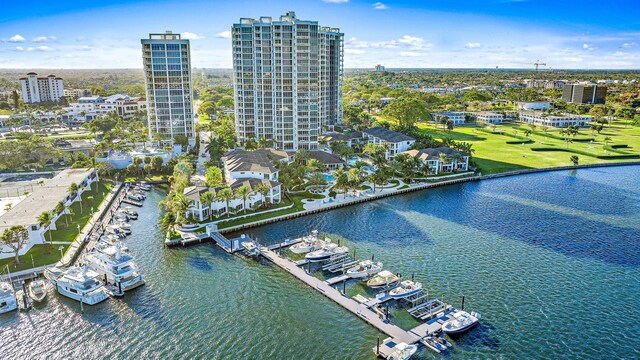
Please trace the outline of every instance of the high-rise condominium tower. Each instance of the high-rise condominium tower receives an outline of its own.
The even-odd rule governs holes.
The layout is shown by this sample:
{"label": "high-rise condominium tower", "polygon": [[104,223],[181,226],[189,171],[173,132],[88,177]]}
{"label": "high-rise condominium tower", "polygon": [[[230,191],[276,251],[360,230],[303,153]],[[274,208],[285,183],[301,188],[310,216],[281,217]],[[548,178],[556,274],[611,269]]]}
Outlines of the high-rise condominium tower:
{"label": "high-rise condominium tower", "polygon": [[46,77],[38,77],[35,72],[29,72],[26,77],[20,78],[23,100],[26,103],[38,103],[46,101],[58,102],[64,95],[63,79],[54,75],[49,75]]}
{"label": "high-rise condominium tower", "polygon": [[276,147],[287,150],[318,148],[318,136],[324,127],[330,127],[342,121],[341,100],[341,91],[343,68],[343,35],[339,29],[319,26],[317,22],[297,19],[294,12],[289,12],[274,22],[271,17],[263,17],[259,19],[241,18],[239,23],[233,25],[232,32],[236,130],[239,142],[243,144],[250,139],[258,140],[262,138],[273,141]]}
{"label": "high-rise condominium tower", "polygon": [[180,35],[168,31],[164,33],[150,34],[148,39],[142,39],[143,66],[145,77],[149,132],[150,139],[160,139],[165,144],[171,143],[177,135],[183,135],[187,137],[191,146],[195,145],[195,130],[192,101],[193,97],[191,75],[190,44],[188,39],[181,39]]}

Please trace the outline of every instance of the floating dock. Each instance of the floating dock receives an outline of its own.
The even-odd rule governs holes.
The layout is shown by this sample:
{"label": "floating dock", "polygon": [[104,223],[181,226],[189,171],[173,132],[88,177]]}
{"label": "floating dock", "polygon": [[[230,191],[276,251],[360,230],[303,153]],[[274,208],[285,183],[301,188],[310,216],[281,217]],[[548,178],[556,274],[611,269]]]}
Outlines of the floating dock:
{"label": "floating dock", "polygon": [[376,306],[391,299],[387,294],[368,300],[361,296],[355,300],[343,294],[331,285],[347,280],[342,275],[323,281],[309,274],[298,265],[303,262],[295,262],[289,259],[281,257],[268,247],[261,247],[260,251],[265,258],[305,283],[382,332],[390,337],[373,349],[378,356],[386,358],[394,351],[393,347],[399,343],[416,344],[426,336],[440,331],[443,323],[453,318],[450,314],[455,310],[453,309],[438,318],[433,319],[408,331],[390,323],[382,317]]}

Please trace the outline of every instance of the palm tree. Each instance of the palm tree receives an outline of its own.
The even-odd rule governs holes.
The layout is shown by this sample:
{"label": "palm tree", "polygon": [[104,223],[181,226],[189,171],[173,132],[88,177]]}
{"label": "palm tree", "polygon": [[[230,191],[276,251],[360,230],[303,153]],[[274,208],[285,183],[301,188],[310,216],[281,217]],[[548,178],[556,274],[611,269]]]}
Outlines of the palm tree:
{"label": "palm tree", "polygon": [[324,164],[323,164],[316,159],[311,159],[307,161],[307,166],[310,172],[315,172],[319,170],[323,167]]}
{"label": "palm tree", "polygon": [[576,155],[571,155],[570,160],[574,166],[579,164],[579,157]]}
{"label": "palm tree", "polygon": [[144,167],[147,171],[147,175],[149,175],[150,174],[152,158],[149,156],[145,156],[143,160],[144,164]]}
{"label": "palm tree", "polygon": [[215,196],[211,191],[207,191],[200,195],[200,201],[205,207],[209,207],[209,220],[211,220],[212,211],[210,207],[211,205],[215,200]]}
{"label": "palm tree", "polygon": [[252,198],[252,195],[253,191],[248,187],[244,185],[238,187],[235,192],[238,197],[242,199],[243,203],[243,210],[245,214],[246,212],[246,202],[247,200]]}
{"label": "palm tree", "polygon": [[309,160],[310,156],[311,155],[309,150],[300,148],[296,151],[295,156],[296,160],[301,164]]}
{"label": "palm tree", "polygon": [[261,183],[257,185],[255,190],[260,194],[261,194],[263,202],[266,203],[268,194],[269,194],[271,188],[270,184],[266,183]]}
{"label": "palm tree", "polygon": [[[42,212],[37,218],[37,220],[41,223],[44,228],[48,228],[51,223],[52,223],[53,219],[53,217],[50,212],[46,211]],[[52,243],[51,234],[51,229],[49,229],[49,240],[50,244]]]}
{"label": "palm tree", "polygon": [[216,197],[226,202],[227,215],[229,212],[230,202],[235,198],[235,194],[233,192],[230,188],[226,187],[217,192]]}
{"label": "palm tree", "polygon": [[349,180],[345,171],[341,168],[339,168],[334,172],[334,176],[336,179],[334,187],[337,189],[344,191],[344,196],[346,199],[346,189],[348,188],[348,184]]}
{"label": "palm tree", "polygon": [[605,146],[608,146],[608,144],[612,139],[612,138],[607,136],[607,137],[604,138],[605,144]]}
{"label": "palm tree", "polygon": [[440,171],[442,171],[444,164],[449,162],[450,161],[448,155],[444,153],[440,153],[439,156],[439,163]]}
{"label": "palm tree", "polygon": [[176,222],[180,222],[181,217],[186,219],[186,211],[189,207],[190,206],[190,202],[184,195],[179,193],[179,194],[175,195],[173,199],[173,209],[176,214]]}

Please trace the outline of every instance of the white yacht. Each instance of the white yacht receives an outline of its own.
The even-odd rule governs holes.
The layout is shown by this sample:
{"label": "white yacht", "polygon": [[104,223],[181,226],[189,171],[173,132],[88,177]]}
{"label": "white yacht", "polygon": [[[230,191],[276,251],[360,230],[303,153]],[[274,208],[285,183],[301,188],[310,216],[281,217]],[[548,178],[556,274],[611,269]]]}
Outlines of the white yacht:
{"label": "white yacht", "polygon": [[318,250],[322,248],[325,245],[331,243],[331,240],[326,237],[324,241],[318,237],[318,231],[314,229],[309,236],[304,236],[300,242],[291,246],[290,250],[294,253],[300,254]]}
{"label": "white yacht", "polygon": [[121,238],[124,238],[126,235],[126,233],[116,225],[109,225],[105,227],[106,234],[115,235]]}
{"label": "white yacht", "polygon": [[359,263],[359,264],[347,270],[346,274],[351,278],[364,278],[378,273],[382,270],[383,264],[380,262],[375,263],[370,260],[366,260]]}
{"label": "white yacht", "polygon": [[119,240],[114,246],[98,246],[92,251],[83,256],[83,261],[86,266],[100,275],[102,279],[106,279],[106,283],[115,286],[119,292],[126,291],[133,289],[144,284],[144,281],[139,273],[134,257],[127,253],[123,253],[122,245]]}
{"label": "white yacht", "polygon": [[391,298],[398,299],[405,298],[418,293],[422,290],[422,284],[418,282],[415,282],[411,280],[406,280],[401,282],[399,286],[389,291],[389,295]]}
{"label": "white yacht", "polygon": [[305,257],[308,261],[313,262],[318,262],[327,260],[333,256],[348,253],[349,250],[348,247],[341,247],[333,243],[324,245],[320,250],[318,250],[308,253]]}
{"label": "white yacht", "polygon": [[131,219],[133,220],[137,220],[138,218],[138,213],[129,206],[128,206],[123,209],[119,210],[121,211],[125,214]]}
{"label": "white yacht", "polygon": [[47,289],[46,282],[42,279],[37,279],[30,282],[28,289],[28,294],[30,298],[37,302],[42,302],[46,298],[47,294]]}
{"label": "white yacht", "polygon": [[475,312],[468,313],[464,311],[456,311],[453,315],[454,319],[448,321],[442,324],[442,331],[447,334],[450,335],[462,334],[475,326],[479,323],[480,314]]}
{"label": "white yacht", "polygon": [[103,301],[108,298],[107,292],[102,283],[99,279],[100,275],[87,267],[71,267],[65,271],[58,268],[50,268],[45,270],[45,277],[50,280],[56,289],[60,294],[89,305],[93,305]]}
{"label": "white yacht", "polygon": [[411,345],[404,343],[398,343],[393,349],[395,350],[386,358],[389,360],[408,360],[414,355],[417,350],[417,345]]}
{"label": "white yacht", "polygon": [[8,312],[17,309],[17,302],[14,290],[12,286],[9,282],[0,282],[0,314]]}
{"label": "white yacht", "polygon": [[377,288],[389,286],[398,282],[402,278],[386,270],[382,270],[384,271],[379,272],[376,276],[367,281],[367,286],[373,288]]}

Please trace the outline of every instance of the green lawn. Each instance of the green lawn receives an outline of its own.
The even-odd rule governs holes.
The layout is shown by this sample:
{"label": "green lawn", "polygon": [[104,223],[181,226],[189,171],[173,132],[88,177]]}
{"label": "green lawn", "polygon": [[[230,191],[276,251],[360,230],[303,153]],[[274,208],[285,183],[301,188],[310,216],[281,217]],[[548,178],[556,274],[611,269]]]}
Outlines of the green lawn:
{"label": "green lawn", "polygon": [[[570,165],[570,155],[578,155],[580,164],[586,164],[610,162],[640,160],[640,159],[603,159],[596,156],[625,155],[616,150],[622,151],[628,155],[640,154],[640,127],[625,126],[623,122],[614,122],[611,127],[607,126],[601,134],[593,133],[587,129],[581,129],[575,140],[594,138],[594,142],[586,141],[577,141],[566,144],[561,138],[560,129],[550,128],[546,134],[539,125],[535,130],[535,133],[528,138],[532,141],[526,144],[507,144],[513,142],[524,136],[524,129],[530,129],[527,125],[518,123],[498,125],[495,133],[487,132],[480,129],[473,125],[457,126],[453,131],[448,132],[429,124],[418,124],[421,130],[439,139],[446,137],[472,143],[474,151],[473,160],[484,174],[524,169]],[[629,147],[612,150],[605,150],[605,137],[611,137],[610,145],[626,145]]]}
{"label": "green lawn", "polygon": [[[37,267],[52,264],[60,260],[60,252],[59,247],[62,246],[65,253],[69,245],[58,245],[36,244],[24,255],[20,256],[20,265],[15,266],[13,255],[12,257],[0,260],[0,268],[6,269],[5,265],[9,265],[9,269],[13,272],[29,269],[34,266]],[[33,263],[32,259],[33,256]]]}
{"label": "green lawn", "polygon": [[0,115],[12,115],[13,113],[13,111],[11,110],[4,109],[0,109]]}
{"label": "green lawn", "polygon": [[45,233],[45,240],[50,241],[49,232],[51,232],[51,241],[59,241],[70,242],[74,241],[78,233],[77,225],[80,224],[81,230],[90,219],[92,206],[95,211],[114,186],[110,183],[105,183],[101,181],[96,184],[92,184],[92,189],[84,192],[82,195],[82,205],[78,202],[74,202],[71,207],[73,211],[74,215],[64,214],[57,220],[56,225],[57,230],[50,230]]}

